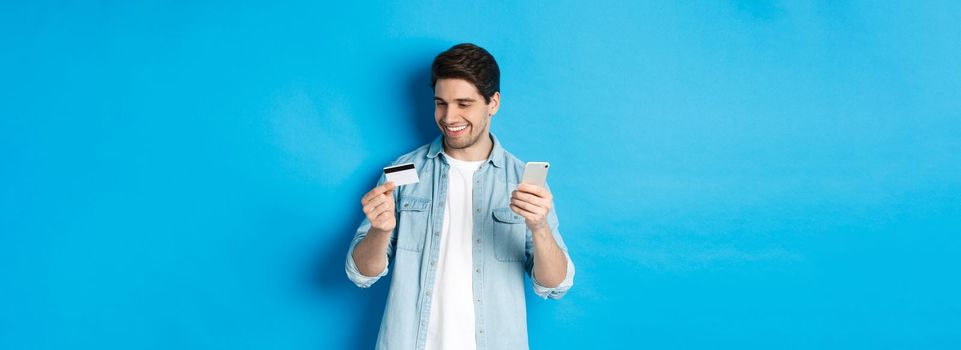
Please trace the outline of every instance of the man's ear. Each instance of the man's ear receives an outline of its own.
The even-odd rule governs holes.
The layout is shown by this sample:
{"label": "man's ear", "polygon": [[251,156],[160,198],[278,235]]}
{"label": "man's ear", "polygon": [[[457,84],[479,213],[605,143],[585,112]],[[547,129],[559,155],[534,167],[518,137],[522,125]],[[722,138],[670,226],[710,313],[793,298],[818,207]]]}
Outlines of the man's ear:
{"label": "man's ear", "polygon": [[495,92],[491,97],[490,99],[490,103],[488,103],[488,112],[489,116],[492,116],[496,114],[499,109],[500,103],[500,94],[499,92]]}

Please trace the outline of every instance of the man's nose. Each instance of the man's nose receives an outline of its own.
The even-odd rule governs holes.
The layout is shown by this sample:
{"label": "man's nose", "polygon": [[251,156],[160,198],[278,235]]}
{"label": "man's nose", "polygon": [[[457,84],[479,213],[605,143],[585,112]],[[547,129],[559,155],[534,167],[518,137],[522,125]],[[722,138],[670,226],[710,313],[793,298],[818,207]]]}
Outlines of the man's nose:
{"label": "man's nose", "polygon": [[454,113],[453,108],[446,108],[444,114],[443,119],[444,123],[450,124],[449,123],[453,118],[454,120]]}

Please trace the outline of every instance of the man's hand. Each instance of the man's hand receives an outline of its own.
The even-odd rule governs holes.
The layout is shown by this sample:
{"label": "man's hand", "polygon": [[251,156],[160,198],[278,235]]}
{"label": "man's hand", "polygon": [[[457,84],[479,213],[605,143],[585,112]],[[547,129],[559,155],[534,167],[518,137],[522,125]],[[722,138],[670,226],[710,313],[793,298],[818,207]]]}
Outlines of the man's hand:
{"label": "man's hand", "polygon": [[393,182],[388,182],[376,187],[364,195],[361,201],[365,215],[370,222],[371,228],[381,232],[392,232],[396,226],[395,209],[395,204],[392,195],[394,188]]}
{"label": "man's hand", "polygon": [[554,239],[547,221],[548,215],[553,205],[553,197],[549,190],[544,187],[522,183],[518,185],[517,190],[512,192],[510,206],[514,212],[524,217],[528,227],[532,232],[534,252],[534,263],[532,277],[536,276],[535,282],[547,288],[553,288],[559,286],[566,277],[568,262],[564,253]]}
{"label": "man's hand", "polygon": [[511,209],[518,214],[524,217],[528,227],[532,232],[547,227],[547,217],[552,207],[552,195],[549,190],[543,187],[530,184],[522,183],[518,185],[517,190],[513,191],[511,197]]}

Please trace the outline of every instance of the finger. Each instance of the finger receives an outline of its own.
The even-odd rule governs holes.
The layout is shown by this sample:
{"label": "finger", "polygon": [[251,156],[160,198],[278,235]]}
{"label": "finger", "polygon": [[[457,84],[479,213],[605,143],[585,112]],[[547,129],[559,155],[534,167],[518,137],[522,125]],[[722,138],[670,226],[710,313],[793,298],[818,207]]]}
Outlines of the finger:
{"label": "finger", "polygon": [[392,196],[388,195],[389,194],[385,194],[380,197],[384,198],[382,205],[377,206],[383,208],[384,210],[388,210],[393,211],[395,206],[395,202]]}
{"label": "finger", "polygon": [[391,211],[384,210],[375,216],[371,222],[379,224],[384,223],[385,220],[389,220],[392,213]]}
{"label": "finger", "polygon": [[396,204],[393,197],[392,197],[390,193],[386,193],[385,196],[387,205],[389,210],[393,211],[395,207],[395,203]]}
{"label": "finger", "polygon": [[533,194],[525,192],[515,191],[512,195],[512,199],[516,199],[520,200],[540,206],[547,206],[550,202],[545,198],[539,197]]}
{"label": "finger", "polygon": [[369,199],[368,200],[363,206],[366,213],[369,209],[370,209],[374,208],[382,203],[387,200],[387,196],[380,195]]}
{"label": "finger", "polygon": [[529,184],[525,183],[519,183],[516,189],[517,191],[526,192],[530,192],[531,190],[534,185]]}
{"label": "finger", "polygon": [[512,205],[516,206],[530,213],[537,215],[543,215],[546,211],[546,209],[536,205],[520,200],[515,199],[511,201]]}
{"label": "finger", "polygon": [[552,200],[549,198],[544,198],[535,196],[531,194],[521,192],[517,192],[512,195],[512,200],[517,199],[543,208],[548,211],[552,208]]}
{"label": "finger", "polygon": [[528,201],[516,198],[512,198],[510,203],[513,203],[526,209],[530,211],[536,211],[533,209],[538,208],[542,208],[543,206],[538,203]]}
{"label": "finger", "polygon": [[367,193],[362,199],[362,203],[366,203],[365,204],[376,196],[384,193],[395,188],[394,183],[389,181],[376,187]]}
{"label": "finger", "polygon": [[367,207],[365,207],[365,213],[370,213],[375,214],[385,210],[389,210],[391,209],[389,205],[392,201],[388,200],[383,200],[385,201],[381,201],[376,205],[370,205]]}
{"label": "finger", "polygon": [[373,208],[379,205],[383,202],[393,202],[393,198],[391,194],[393,190],[388,190],[388,192],[370,199],[368,201],[364,206],[365,212],[369,208]]}
{"label": "finger", "polygon": [[377,196],[380,192],[381,186],[377,186],[366,193],[365,194],[362,198],[362,203],[366,204],[367,202]]}
{"label": "finger", "polygon": [[530,220],[532,221],[534,220],[532,218],[536,217],[536,214],[532,213],[517,206],[518,205],[511,204],[510,206],[513,211],[519,215],[523,216],[526,220]]}
{"label": "finger", "polygon": [[536,196],[545,198],[549,198],[550,192],[546,188],[536,185],[523,183],[518,186],[517,190],[521,192],[528,193]]}
{"label": "finger", "polygon": [[536,192],[540,189],[543,189],[543,187],[538,185],[526,183],[520,183],[516,189],[521,190],[527,192]]}

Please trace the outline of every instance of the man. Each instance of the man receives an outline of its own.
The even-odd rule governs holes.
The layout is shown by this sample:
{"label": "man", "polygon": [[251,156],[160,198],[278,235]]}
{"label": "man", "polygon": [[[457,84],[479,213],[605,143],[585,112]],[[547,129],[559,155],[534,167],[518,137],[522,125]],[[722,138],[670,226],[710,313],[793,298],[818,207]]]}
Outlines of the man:
{"label": "man", "polygon": [[396,187],[382,176],[377,186],[362,197],[361,202],[366,217],[357,230],[346,259],[346,273],[358,287],[366,288],[386,274],[392,257],[394,273],[377,342],[377,349],[528,349],[523,274],[530,273],[535,293],[543,298],[560,299],[573,284],[574,268],[560,234],[550,191],[545,187],[520,183],[525,164],[506,151],[490,131],[490,122],[500,106],[499,69],[493,57],[484,49],[472,44],[459,44],[438,55],[432,64],[431,83],[434,89],[435,121],[442,134],[436,140],[398,158],[393,164],[414,163],[419,176],[419,183]]}

